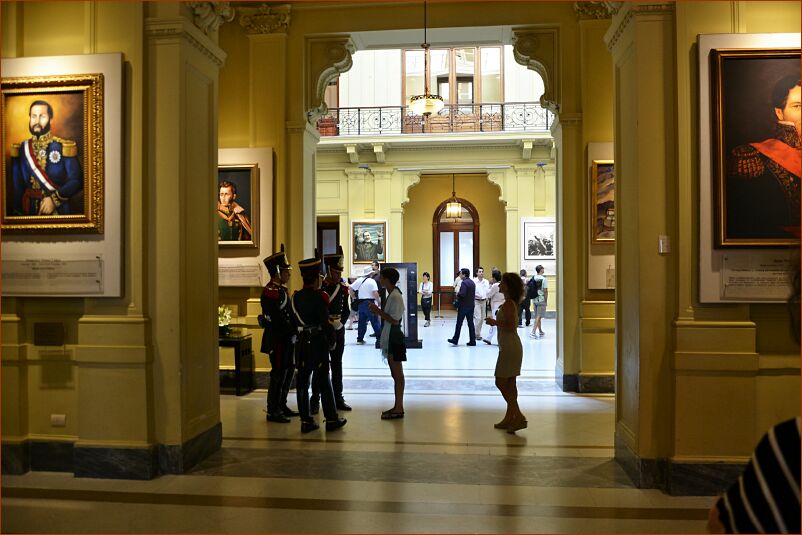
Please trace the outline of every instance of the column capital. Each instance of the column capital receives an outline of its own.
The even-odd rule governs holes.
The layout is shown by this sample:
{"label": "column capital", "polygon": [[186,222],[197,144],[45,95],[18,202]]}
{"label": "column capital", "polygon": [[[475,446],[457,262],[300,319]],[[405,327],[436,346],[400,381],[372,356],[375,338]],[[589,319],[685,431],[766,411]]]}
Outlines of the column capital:
{"label": "column capital", "polygon": [[200,52],[220,68],[224,65],[227,54],[196,26],[184,18],[146,18],[145,23],[145,35],[148,40],[157,43],[177,42],[183,40]]}
{"label": "column capital", "polygon": [[193,10],[194,18],[194,24],[207,35],[216,32],[223,23],[232,21],[235,16],[235,10],[230,6],[230,2],[226,1],[221,2],[203,1],[193,1],[186,4]]}
{"label": "column capital", "polygon": [[238,7],[240,15],[239,24],[245,28],[246,32],[250,35],[281,33],[287,33],[290,22],[291,7],[289,4],[275,5],[263,4],[257,7]]}

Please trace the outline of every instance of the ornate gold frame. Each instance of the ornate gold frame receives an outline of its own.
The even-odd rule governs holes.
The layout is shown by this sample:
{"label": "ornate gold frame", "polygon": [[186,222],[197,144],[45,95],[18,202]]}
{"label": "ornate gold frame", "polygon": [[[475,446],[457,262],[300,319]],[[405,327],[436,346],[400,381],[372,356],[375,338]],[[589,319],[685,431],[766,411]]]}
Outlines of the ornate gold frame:
{"label": "ornate gold frame", "polygon": [[599,165],[614,165],[614,160],[592,160],[591,173],[591,180],[590,211],[590,235],[592,244],[615,244],[615,238],[603,238],[597,237],[596,226],[596,217],[598,185],[597,179],[598,175],[598,169]]}
{"label": "ornate gold frame", "polygon": [[259,248],[260,201],[259,196],[259,184],[260,176],[258,163],[248,163],[246,164],[218,164],[218,172],[217,183],[219,183],[219,172],[222,170],[249,170],[250,174],[250,193],[251,197],[250,208],[250,213],[247,214],[250,219],[252,229],[251,240],[235,241],[218,241],[218,246],[226,249],[231,248],[235,249],[244,248]]}
{"label": "ornate gold frame", "polygon": [[710,53],[710,81],[712,124],[712,137],[711,141],[713,178],[713,194],[715,226],[714,233],[714,248],[768,247],[799,246],[800,240],[791,238],[757,239],[730,238],[726,235],[727,223],[726,159],[724,134],[723,113],[724,100],[722,78],[722,64],[724,60],[734,58],[762,58],[767,59],[800,56],[800,48],[774,48],[772,49],[712,49]]}
{"label": "ornate gold frame", "polygon": [[0,83],[1,102],[0,109],[4,110],[1,117],[0,144],[5,150],[7,138],[6,98],[11,95],[40,93],[45,94],[68,91],[82,91],[84,102],[83,133],[83,145],[80,149],[83,155],[84,209],[82,214],[38,216],[13,216],[6,213],[6,182],[9,177],[7,165],[9,159],[4,152],[2,160],[2,205],[0,209],[0,227],[4,233],[25,234],[45,232],[102,234],[104,225],[104,176],[105,164],[104,141],[104,74],[78,74],[37,77],[4,78]]}

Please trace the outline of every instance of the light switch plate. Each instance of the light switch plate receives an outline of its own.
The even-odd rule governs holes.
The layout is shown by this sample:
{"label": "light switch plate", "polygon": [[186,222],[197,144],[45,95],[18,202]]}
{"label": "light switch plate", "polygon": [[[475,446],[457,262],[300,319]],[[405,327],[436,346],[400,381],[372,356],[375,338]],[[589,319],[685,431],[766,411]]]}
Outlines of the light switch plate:
{"label": "light switch plate", "polygon": [[658,240],[658,253],[661,255],[668,255],[671,251],[671,247],[670,240],[669,236],[665,235],[659,235]]}

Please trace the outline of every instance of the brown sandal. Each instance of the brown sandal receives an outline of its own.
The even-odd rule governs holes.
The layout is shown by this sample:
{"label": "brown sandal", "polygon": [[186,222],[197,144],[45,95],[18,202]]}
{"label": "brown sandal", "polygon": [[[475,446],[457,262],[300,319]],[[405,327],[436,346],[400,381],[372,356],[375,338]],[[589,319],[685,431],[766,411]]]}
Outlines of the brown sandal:
{"label": "brown sandal", "polygon": [[404,418],[404,411],[396,412],[391,409],[386,411],[382,412],[381,417],[382,420],[399,419]]}

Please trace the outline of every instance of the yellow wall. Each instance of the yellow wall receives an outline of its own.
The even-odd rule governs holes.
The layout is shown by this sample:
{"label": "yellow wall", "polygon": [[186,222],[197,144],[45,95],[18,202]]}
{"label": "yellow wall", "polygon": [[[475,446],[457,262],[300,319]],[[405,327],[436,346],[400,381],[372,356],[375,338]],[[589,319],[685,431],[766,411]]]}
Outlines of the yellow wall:
{"label": "yellow wall", "polygon": [[[419,184],[409,190],[409,201],[404,212],[404,259],[417,259],[419,272],[428,271],[434,278],[435,267],[433,263],[433,238],[432,223],[434,212],[438,205],[451,195],[451,175],[423,175]],[[457,175],[457,194],[472,204],[478,210],[480,222],[479,233],[480,257],[474,267],[483,266],[488,276],[493,265],[498,266],[502,271],[517,270],[515,266],[510,267],[506,265],[506,222],[504,208],[499,200],[500,190],[483,175]]]}

